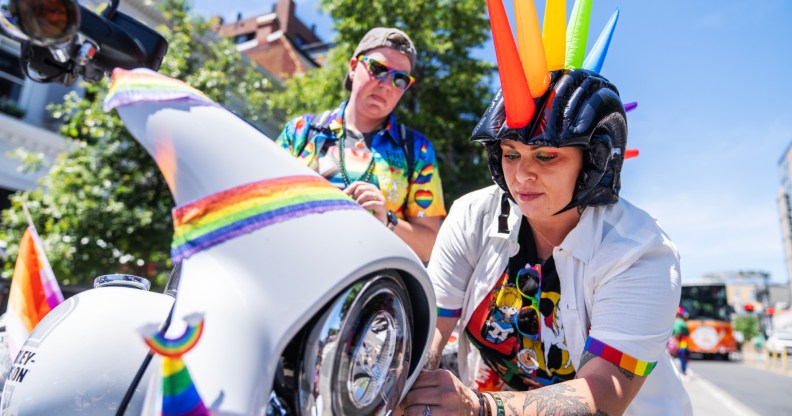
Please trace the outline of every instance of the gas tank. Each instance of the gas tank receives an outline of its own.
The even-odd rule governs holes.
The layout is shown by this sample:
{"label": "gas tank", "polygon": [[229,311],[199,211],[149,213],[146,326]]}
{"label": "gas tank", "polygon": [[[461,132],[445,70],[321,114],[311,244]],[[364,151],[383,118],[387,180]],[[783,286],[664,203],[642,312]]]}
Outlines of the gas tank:
{"label": "gas tank", "polygon": [[[128,287],[113,286],[96,288],[81,293],[66,300],[47,315],[35,328],[14,361],[12,369],[3,391],[0,413],[4,415],[114,415],[139,369],[146,362],[149,350],[138,333],[138,327],[154,322],[165,322],[175,301],[171,296]],[[139,400],[127,410],[139,414],[141,404]],[[147,371],[142,377],[150,377]]]}

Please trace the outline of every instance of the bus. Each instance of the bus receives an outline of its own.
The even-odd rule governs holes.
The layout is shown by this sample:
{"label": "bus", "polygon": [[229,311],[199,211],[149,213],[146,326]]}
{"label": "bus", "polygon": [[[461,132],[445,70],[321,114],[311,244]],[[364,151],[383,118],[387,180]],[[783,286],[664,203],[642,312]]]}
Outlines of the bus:
{"label": "bus", "polygon": [[722,282],[707,281],[703,282],[683,282],[680,304],[686,311],[688,315],[688,326],[690,333],[688,344],[688,350],[691,356],[714,357],[728,360],[730,353],[738,350],[737,343],[734,337],[731,316],[734,310],[727,302],[726,284]]}

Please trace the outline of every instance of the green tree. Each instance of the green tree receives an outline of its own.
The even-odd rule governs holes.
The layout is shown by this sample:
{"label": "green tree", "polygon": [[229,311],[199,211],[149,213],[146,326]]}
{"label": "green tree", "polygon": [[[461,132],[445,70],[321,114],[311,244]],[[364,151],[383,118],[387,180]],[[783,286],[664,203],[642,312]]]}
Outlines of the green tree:
{"label": "green tree", "polygon": [[[12,207],[2,214],[3,229],[0,237],[9,243],[8,254],[3,273],[6,278],[12,274],[21,235],[27,224],[20,205],[27,203],[55,273],[63,284],[89,284],[96,275],[119,272],[133,273],[154,279],[155,284],[162,284],[170,268],[169,249],[173,231],[171,213],[173,202],[166,184],[154,162],[125,129],[115,112],[105,113],[101,107],[110,83],[106,81],[85,85],[85,97],[70,92],[62,104],[51,107],[52,114],[63,122],[61,133],[72,141],[73,150],[60,157],[36,190],[16,193],[12,198]],[[243,60],[230,41],[214,39],[206,22],[189,16],[190,6],[187,0],[166,0],[162,6],[167,25],[158,29],[169,41],[169,50],[159,72],[185,81],[220,103],[234,102],[243,116],[254,122],[267,114],[268,92],[272,87],[271,82],[249,62]]]}
{"label": "green tree", "polygon": [[289,119],[304,113],[317,113],[336,106],[349,95],[342,85],[349,61],[357,43],[369,29],[379,26],[398,27],[405,31],[415,43],[418,54],[414,75],[418,80],[402,99],[396,111],[399,119],[422,132],[432,141],[437,150],[447,205],[462,194],[491,183],[483,147],[468,142],[472,131],[492,96],[488,82],[494,68],[487,62],[473,58],[471,53],[489,39],[489,24],[483,2],[478,0],[393,0],[386,2],[362,2],[355,0],[321,0],[322,7],[332,17],[337,35],[325,66],[288,80],[285,90],[273,95],[273,106]]}
{"label": "green tree", "polygon": [[754,337],[760,333],[760,329],[759,320],[755,316],[751,315],[737,317],[734,321],[734,330],[742,333],[746,343]]}

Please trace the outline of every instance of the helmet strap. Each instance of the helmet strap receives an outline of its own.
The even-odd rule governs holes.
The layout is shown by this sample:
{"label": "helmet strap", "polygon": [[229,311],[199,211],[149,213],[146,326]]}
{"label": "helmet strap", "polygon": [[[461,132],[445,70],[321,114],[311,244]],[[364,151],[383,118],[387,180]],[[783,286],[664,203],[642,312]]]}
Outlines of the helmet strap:
{"label": "helmet strap", "polygon": [[501,198],[501,211],[498,218],[498,232],[504,234],[509,234],[508,219],[510,212],[509,197],[509,193],[504,193]]}

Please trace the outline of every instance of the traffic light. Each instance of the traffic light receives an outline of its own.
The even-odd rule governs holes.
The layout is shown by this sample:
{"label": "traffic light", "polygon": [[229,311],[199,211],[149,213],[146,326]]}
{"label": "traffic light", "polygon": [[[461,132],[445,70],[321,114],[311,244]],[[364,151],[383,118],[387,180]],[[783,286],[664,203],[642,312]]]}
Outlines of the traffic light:
{"label": "traffic light", "polygon": [[771,316],[774,315],[775,311],[774,307],[767,307],[765,311],[767,315]]}
{"label": "traffic light", "polygon": [[753,312],[755,308],[753,304],[749,303],[748,303],[744,305],[744,310],[747,312]]}

